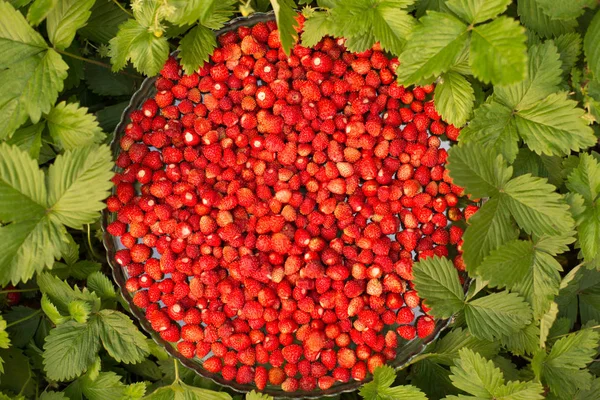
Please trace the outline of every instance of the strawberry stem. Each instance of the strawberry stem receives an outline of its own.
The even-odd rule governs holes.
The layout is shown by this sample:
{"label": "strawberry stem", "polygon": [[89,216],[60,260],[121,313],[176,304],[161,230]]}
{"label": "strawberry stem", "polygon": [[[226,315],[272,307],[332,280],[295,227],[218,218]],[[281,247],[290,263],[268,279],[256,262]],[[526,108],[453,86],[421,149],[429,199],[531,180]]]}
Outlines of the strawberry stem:
{"label": "strawberry stem", "polygon": [[42,311],[43,310],[39,309],[34,312],[23,318],[12,322],[6,325],[6,328],[13,326],[26,321],[40,314]]}

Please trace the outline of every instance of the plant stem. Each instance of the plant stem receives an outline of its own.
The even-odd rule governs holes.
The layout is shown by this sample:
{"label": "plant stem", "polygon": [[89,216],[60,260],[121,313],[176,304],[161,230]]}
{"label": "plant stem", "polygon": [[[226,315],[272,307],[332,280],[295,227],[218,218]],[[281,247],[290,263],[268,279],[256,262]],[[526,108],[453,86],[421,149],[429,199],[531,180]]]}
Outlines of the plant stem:
{"label": "plant stem", "polygon": [[26,321],[40,314],[41,314],[42,310],[40,309],[39,309],[34,312],[23,318],[7,324],[6,328],[13,326]]}
{"label": "plant stem", "polygon": [[173,360],[174,362],[174,366],[175,382],[179,382],[180,381],[179,372],[178,364],[178,360],[174,358]]}
{"label": "plant stem", "polygon": [[98,258],[93,248],[91,241],[91,231],[90,224],[87,224],[87,239],[89,247],[93,257],[96,258]]}
{"label": "plant stem", "polygon": [[133,16],[133,14],[122,6],[117,0],[112,0],[114,4],[116,4],[122,11],[130,16]]}
{"label": "plant stem", "polygon": [[[111,65],[95,60],[86,58],[66,51],[55,48],[54,49],[54,50],[61,54],[65,55],[72,58],[77,59],[81,61],[100,66],[109,69],[113,68],[111,66]],[[140,79],[142,78],[136,75],[132,74],[131,74],[125,71],[120,71],[118,72],[122,74],[136,79]]]}
{"label": "plant stem", "polygon": [[11,293],[19,293],[30,292],[39,291],[39,288],[31,288],[27,289],[12,289],[2,290],[1,289],[0,294]]}

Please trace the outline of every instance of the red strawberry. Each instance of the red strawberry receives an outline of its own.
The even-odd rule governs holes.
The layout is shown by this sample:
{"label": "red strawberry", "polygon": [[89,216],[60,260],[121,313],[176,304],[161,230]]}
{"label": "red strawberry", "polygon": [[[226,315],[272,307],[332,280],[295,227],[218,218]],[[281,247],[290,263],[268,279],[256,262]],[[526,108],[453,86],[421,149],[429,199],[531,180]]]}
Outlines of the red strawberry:
{"label": "red strawberry", "polygon": [[416,326],[417,334],[419,338],[424,338],[432,334],[435,328],[435,321],[431,317],[427,316],[421,316],[417,319]]}
{"label": "red strawberry", "polygon": [[416,329],[414,326],[408,325],[403,325],[398,327],[396,331],[399,336],[406,340],[413,340],[416,335]]}

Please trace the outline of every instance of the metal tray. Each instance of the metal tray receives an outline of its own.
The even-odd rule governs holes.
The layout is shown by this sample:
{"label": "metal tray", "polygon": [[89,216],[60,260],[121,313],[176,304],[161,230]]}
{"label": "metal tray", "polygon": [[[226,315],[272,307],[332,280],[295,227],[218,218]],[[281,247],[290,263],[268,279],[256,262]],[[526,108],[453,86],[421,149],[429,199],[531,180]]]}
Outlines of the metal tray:
{"label": "metal tray", "polygon": [[[182,356],[173,344],[162,339],[159,334],[152,329],[145,316],[145,312],[133,304],[132,296],[125,288],[125,283],[128,278],[126,271],[114,261],[116,251],[124,247],[119,242],[118,238],[111,236],[106,230],[107,225],[116,219],[115,215],[104,209],[102,216],[103,241],[107,254],[107,260],[112,270],[113,277],[119,288],[121,295],[129,305],[133,314],[141,326],[152,339],[186,367],[191,369],[201,376],[209,379],[220,385],[230,388],[238,392],[249,392],[257,388],[251,384],[242,385],[232,381],[227,381],[219,374],[212,373],[202,368],[202,360],[197,358],[189,359]],[[326,390],[315,389],[309,392],[300,390],[292,393],[286,392],[279,387],[269,385],[261,392],[280,399],[308,399],[338,395],[342,393],[355,391],[364,384],[372,380],[370,373],[364,381],[350,381],[346,383],[337,382],[330,388]],[[155,95],[156,91],[154,84],[157,77],[151,77],[145,79],[138,90],[133,95],[128,106],[124,110],[119,123],[115,129],[111,147],[112,154],[115,160],[120,151],[119,142],[130,119],[131,112],[141,107],[145,100]],[[437,339],[443,330],[447,328],[452,319],[438,321],[433,334],[424,339],[416,338],[403,344],[397,350],[396,359],[387,364],[398,370],[408,365],[412,359],[422,353],[429,344]],[[252,26],[259,22],[273,21],[276,17],[271,13],[256,13],[248,17],[240,17],[232,20],[223,28],[215,33],[218,35],[236,29],[242,26]],[[115,167],[115,172],[120,172],[119,168]],[[111,194],[115,194],[114,186]]]}

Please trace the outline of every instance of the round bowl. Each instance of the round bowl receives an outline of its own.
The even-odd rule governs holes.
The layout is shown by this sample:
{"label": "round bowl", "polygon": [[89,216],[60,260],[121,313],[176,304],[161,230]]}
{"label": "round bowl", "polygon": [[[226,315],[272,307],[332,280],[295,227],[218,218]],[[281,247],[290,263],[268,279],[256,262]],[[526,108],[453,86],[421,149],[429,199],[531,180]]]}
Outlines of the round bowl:
{"label": "round bowl", "polygon": [[[133,314],[140,325],[153,340],[184,365],[203,377],[207,378],[222,386],[230,388],[238,392],[249,392],[257,388],[252,384],[239,384],[233,381],[226,380],[219,374],[212,373],[204,369],[202,365],[202,360],[197,358],[189,359],[182,356],[177,350],[175,345],[162,339],[158,333],[154,331],[145,316],[145,312],[133,303],[131,294],[126,290],[125,285],[128,278],[127,271],[115,262],[115,253],[120,249],[124,248],[117,238],[109,234],[106,230],[107,225],[115,220],[116,216],[105,209],[102,216],[103,241],[107,254],[107,260],[112,270],[113,276],[123,298],[129,305]],[[300,390],[292,393],[286,392],[279,387],[269,385],[260,392],[282,399],[307,399],[338,395],[342,393],[355,391],[364,384],[372,380],[372,375],[368,374],[367,378],[362,381],[352,381],[345,383],[337,382],[330,388],[326,390],[315,389],[309,392]],[[395,359],[387,364],[398,371],[408,365],[412,359],[422,353],[428,344],[436,340],[440,334],[449,324],[451,320],[438,320],[436,324],[434,331],[431,335],[423,339],[416,338],[407,342],[402,339]],[[151,77],[144,80],[140,87],[132,97],[129,104],[122,114],[121,119],[114,132],[114,136],[111,145],[111,149],[115,160],[120,151],[119,142],[129,121],[131,112],[141,107],[145,100],[153,96],[157,92],[154,85],[156,78]],[[236,29],[241,26],[252,26],[259,22],[275,20],[274,13],[270,13],[256,13],[248,17],[242,17],[231,20],[225,27],[217,31],[217,35]],[[160,255],[155,251],[153,256],[160,259]],[[115,167],[115,172],[120,172],[119,168]],[[111,194],[115,194],[114,186]]]}

